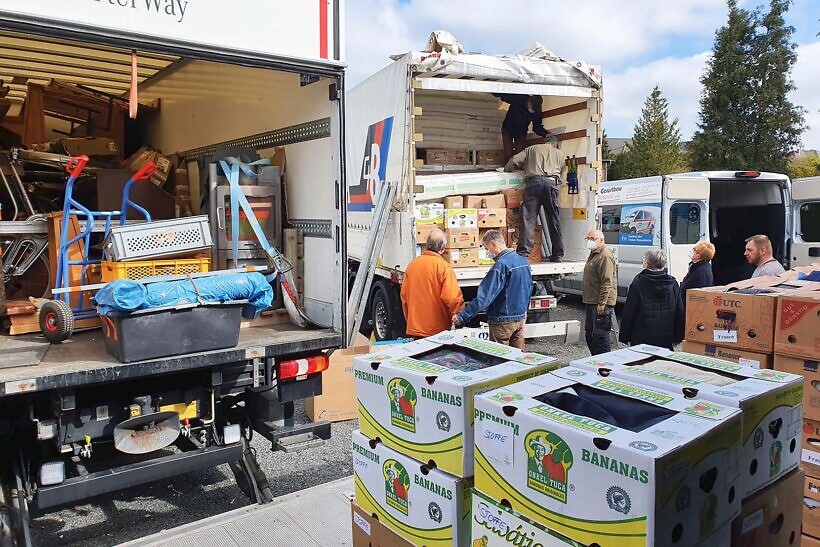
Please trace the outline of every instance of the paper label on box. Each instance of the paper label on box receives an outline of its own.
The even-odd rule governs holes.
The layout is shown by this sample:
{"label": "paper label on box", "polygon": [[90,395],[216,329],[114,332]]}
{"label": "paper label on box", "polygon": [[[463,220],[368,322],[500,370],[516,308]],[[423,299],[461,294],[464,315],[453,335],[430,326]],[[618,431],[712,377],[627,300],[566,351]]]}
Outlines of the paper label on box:
{"label": "paper label on box", "polygon": [[805,449],[802,449],[802,461],[811,465],[820,466],[820,453]]}
{"label": "paper label on box", "polygon": [[738,343],[737,331],[720,330],[713,330],[714,342],[719,343],[721,342],[726,343]]}
{"label": "paper label on box", "polygon": [[480,442],[484,455],[507,468],[512,468],[513,463],[514,445],[514,430],[511,426],[483,420],[481,430],[481,437]]}
{"label": "paper label on box", "polygon": [[760,361],[758,360],[744,358],[740,357],[742,358],[739,358],[739,364],[753,367],[754,368],[760,368]]}
{"label": "paper label on box", "polygon": [[369,536],[371,535],[371,527],[370,523],[365,520],[361,515],[354,511],[353,516],[353,520],[356,524],[363,532]]}
{"label": "paper label on box", "polygon": [[741,535],[744,535],[764,524],[764,512],[762,508],[745,518],[742,523],[742,530]]}
{"label": "paper label on box", "polygon": [[454,262],[458,260],[460,256],[460,252],[456,250],[457,251],[451,251],[450,255],[451,257],[451,261],[455,261]]}

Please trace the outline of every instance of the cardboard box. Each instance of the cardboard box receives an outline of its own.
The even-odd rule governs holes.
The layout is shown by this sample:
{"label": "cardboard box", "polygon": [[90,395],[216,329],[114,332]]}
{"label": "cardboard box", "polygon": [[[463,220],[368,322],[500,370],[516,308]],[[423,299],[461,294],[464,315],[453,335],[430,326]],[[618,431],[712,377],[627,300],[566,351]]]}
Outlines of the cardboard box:
{"label": "cardboard box", "polygon": [[727,348],[711,344],[704,344],[687,340],[683,342],[682,351],[729,361],[755,368],[763,368],[770,369],[773,367],[774,359],[773,355],[769,353],[762,353],[734,348]]}
{"label": "cardboard box", "polygon": [[803,500],[802,517],[803,533],[812,536],[820,537],[820,481],[813,477],[806,475],[804,483],[804,489],[801,496]]}
{"label": "cardboard box", "polygon": [[506,208],[506,203],[504,194],[498,193],[499,194],[469,195],[465,196],[465,207],[479,209]]}
{"label": "cardboard box", "polygon": [[476,153],[476,164],[481,165],[504,165],[506,162],[503,150],[478,150]]}
{"label": "cardboard box", "polygon": [[803,419],[803,426],[801,448],[801,466],[808,475],[820,477],[820,422],[808,419]]}
{"label": "cardboard box", "polygon": [[322,421],[336,422],[355,419],[357,415],[357,405],[355,391],[355,382],[353,376],[353,360],[356,355],[366,354],[371,350],[368,344],[344,349],[336,350],[330,355],[329,368],[322,373],[322,395],[305,399],[305,412],[313,422]]}
{"label": "cardboard box", "polygon": [[446,230],[447,240],[447,249],[451,251],[467,249],[478,248],[479,244],[479,228],[449,228]]}
{"label": "cardboard box", "polygon": [[478,210],[473,208],[468,208],[466,209],[446,209],[445,214],[446,220],[445,224],[446,228],[478,228]]}
{"label": "cardboard box", "polygon": [[356,502],[364,511],[377,516],[380,522],[414,545],[439,546],[466,545],[470,534],[469,515],[471,479],[458,478],[424,464],[369,438],[357,430],[352,433],[352,447]]}
{"label": "cardboard box", "polygon": [[443,224],[422,224],[416,223],[416,243],[426,245],[427,239],[432,231],[437,229],[444,230]]}
{"label": "cardboard box", "polygon": [[501,228],[506,226],[507,209],[503,208],[492,208],[488,209],[478,209],[478,224],[480,228]]}
{"label": "cardboard box", "polygon": [[463,196],[448,196],[443,199],[445,209],[464,209],[464,200]]}
{"label": "cardboard box", "polygon": [[61,139],[60,142],[65,149],[66,153],[71,156],[77,156],[81,155],[111,157],[118,157],[120,152],[113,139],[102,137],[90,137],[86,138],[69,138]]}
{"label": "cardboard box", "polygon": [[780,371],[789,373],[799,375],[803,378],[804,387],[803,392],[803,410],[804,418],[812,420],[820,420],[820,372],[818,369],[820,363],[816,360],[787,356],[779,354],[775,354],[774,359],[774,369]]}
{"label": "cardboard box", "polygon": [[803,496],[807,498],[812,499],[816,501],[820,501],[820,479],[815,478],[809,475],[805,475]]}
{"label": "cardboard box", "polygon": [[803,502],[802,487],[804,483],[803,471],[795,470],[787,476],[751,497],[743,501],[740,516],[735,519],[732,525],[732,545],[738,547],[793,547],[801,532],[801,521]]}
{"label": "cardboard box", "polygon": [[424,161],[425,164],[449,164],[449,149],[434,148],[418,149],[418,158]]}
{"label": "cardboard box", "polygon": [[414,545],[391,530],[377,519],[357,505],[354,501],[351,505],[352,529],[352,543],[353,547],[411,547]]}
{"label": "cardboard box", "polygon": [[525,538],[528,543],[518,543],[524,545],[551,547],[581,547],[580,544],[569,538],[551,530],[546,526],[509,509],[497,501],[473,488],[472,493],[472,521],[471,545],[478,547],[508,547],[515,544],[508,539],[512,530],[517,532],[513,539],[517,537]]}
{"label": "cardboard box", "polygon": [[480,256],[478,248],[467,248],[465,249],[450,249],[446,251],[443,256],[448,263],[454,268],[474,267],[479,265],[479,258]]}
{"label": "cardboard box", "polygon": [[522,187],[503,189],[502,193],[505,198],[505,204],[508,209],[519,208],[523,204],[524,190],[523,185]]}
{"label": "cardboard box", "polygon": [[[686,329],[685,338],[695,342],[747,349],[759,352],[772,352],[774,348],[774,328],[776,305],[778,296],[794,290],[787,286],[782,286],[777,278],[755,278],[728,286],[687,290],[686,319]],[[766,288],[775,292],[767,294],[744,294],[730,291],[744,288]]]}
{"label": "cardboard box", "polygon": [[414,213],[416,225],[425,224],[432,224],[443,225],[445,221],[445,208],[443,203],[432,202],[430,203],[419,203],[414,206]]}
{"label": "cardboard box", "polygon": [[473,397],[477,393],[557,368],[557,360],[551,357],[524,352],[504,345],[468,338],[457,332],[447,332],[370,355],[355,358],[354,362],[361,432],[369,438],[380,438],[385,444],[423,462],[434,460],[438,469],[462,477],[473,475]]}
{"label": "cardboard box", "polygon": [[[820,547],[820,539],[817,539],[804,534],[800,538],[800,547]],[[806,509],[804,505],[804,513]],[[805,528],[805,522],[804,524],[804,530]]]}
{"label": "cardboard box", "polygon": [[451,165],[471,165],[471,160],[470,151],[463,149],[452,149],[448,151],[448,163]]}
{"label": "cardboard box", "polygon": [[[506,499],[514,510],[586,545],[596,542],[605,547],[667,546],[691,546],[702,543],[739,514],[741,497],[734,484],[740,469],[741,411],[698,398],[688,399],[678,394],[614,378],[602,378],[592,371],[568,367],[481,394],[475,398],[475,488],[495,499]],[[590,403],[589,396],[608,404],[609,424],[581,410]],[[620,419],[627,424],[611,419],[615,407],[620,407]],[[585,394],[583,406],[576,398],[579,393]],[[653,417],[637,421],[637,416]]]}
{"label": "cardboard box", "polygon": [[775,334],[775,352],[815,359],[820,358],[820,283],[810,283],[804,288],[778,298]]}
{"label": "cardboard box", "polygon": [[[682,352],[675,352],[647,345],[638,345],[630,348],[572,361],[569,365],[592,371],[602,375],[640,383],[740,409],[743,413],[743,441],[739,486],[741,495],[744,499],[785,475],[798,466],[800,459],[798,448],[802,420],[803,378],[797,375],[766,369],[757,369],[709,357]],[[649,370],[643,365],[660,363],[678,364],[717,375],[731,382],[718,386],[667,370]]]}

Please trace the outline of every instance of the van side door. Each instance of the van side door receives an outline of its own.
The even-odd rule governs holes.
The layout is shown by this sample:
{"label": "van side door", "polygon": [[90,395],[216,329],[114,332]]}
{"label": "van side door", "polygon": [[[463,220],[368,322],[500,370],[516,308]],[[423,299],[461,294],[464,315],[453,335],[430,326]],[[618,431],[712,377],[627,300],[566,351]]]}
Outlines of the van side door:
{"label": "van side door", "polygon": [[708,240],[707,220],[708,216],[708,203],[710,188],[709,178],[692,176],[682,177],[669,176],[664,179],[664,194],[662,225],[663,234],[662,239],[668,261],[668,272],[680,282],[687,273],[690,260],[689,253],[699,240]]}
{"label": "van side door", "polygon": [[792,202],[792,223],[790,263],[791,267],[804,266],[820,261],[820,177],[808,177],[810,178],[796,179],[792,180],[791,188]]}

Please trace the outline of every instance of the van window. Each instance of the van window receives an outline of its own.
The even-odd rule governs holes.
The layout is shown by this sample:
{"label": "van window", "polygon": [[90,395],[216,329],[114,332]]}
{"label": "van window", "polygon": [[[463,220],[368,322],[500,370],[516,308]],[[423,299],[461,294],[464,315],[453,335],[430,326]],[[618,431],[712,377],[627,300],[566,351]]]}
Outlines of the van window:
{"label": "van window", "polygon": [[621,225],[621,206],[606,206],[602,208],[602,230],[606,244],[615,245],[619,244],[619,236]]}
{"label": "van window", "polygon": [[701,213],[700,204],[693,202],[675,202],[670,209],[670,216],[669,220],[671,244],[693,244],[699,241],[701,232],[701,224],[700,219]]}
{"label": "van window", "polygon": [[820,242],[820,202],[809,202],[801,205],[799,213],[799,225],[800,235],[803,241],[808,242]]}

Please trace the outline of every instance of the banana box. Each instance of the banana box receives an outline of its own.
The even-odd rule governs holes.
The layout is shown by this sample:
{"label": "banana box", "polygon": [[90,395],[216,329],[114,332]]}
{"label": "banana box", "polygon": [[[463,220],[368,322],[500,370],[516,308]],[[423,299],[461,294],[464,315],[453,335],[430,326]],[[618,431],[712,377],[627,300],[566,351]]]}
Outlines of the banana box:
{"label": "banana box", "polygon": [[523,352],[515,348],[467,337],[456,331],[446,331],[438,335],[354,359],[354,374],[361,432],[369,438],[379,438],[388,446],[408,456],[424,462],[433,461],[439,469],[460,477],[468,477],[473,475],[473,399],[476,394],[547,372],[558,367],[555,357]]}
{"label": "banana box", "polygon": [[368,438],[355,430],[352,434],[352,448],[356,504],[367,514],[376,514],[379,522],[412,543],[429,547],[459,545],[467,545],[470,533],[469,515],[471,479],[457,478],[386,447],[383,443]]}
{"label": "banana box", "polygon": [[690,398],[695,397],[741,409],[743,413],[743,447],[740,484],[741,494],[744,499],[786,475],[798,466],[801,456],[801,434],[803,410],[803,378],[798,375],[767,369],[759,369],[715,358],[682,352],[673,352],[666,349],[648,345],[638,345],[630,348],[573,361],[569,365],[598,371],[603,375],[622,378],[676,392]]}
{"label": "banana box", "polygon": [[741,410],[616,378],[601,378],[596,371],[569,367],[478,395],[475,401],[475,488],[536,522],[586,545],[595,543],[601,547],[680,546],[703,545],[740,512],[741,495],[735,484],[740,472]]}
{"label": "banana box", "polygon": [[473,488],[471,518],[472,530],[470,547],[507,547],[521,545],[548,547],[585,547],[584,545],[558,533],[508,508]]}

